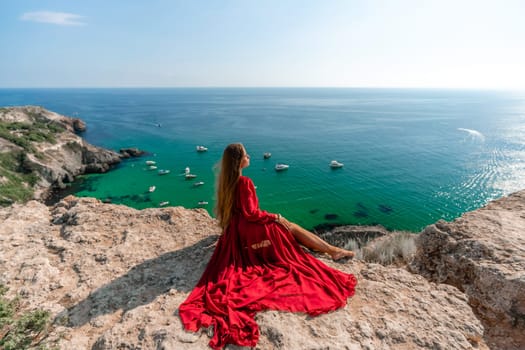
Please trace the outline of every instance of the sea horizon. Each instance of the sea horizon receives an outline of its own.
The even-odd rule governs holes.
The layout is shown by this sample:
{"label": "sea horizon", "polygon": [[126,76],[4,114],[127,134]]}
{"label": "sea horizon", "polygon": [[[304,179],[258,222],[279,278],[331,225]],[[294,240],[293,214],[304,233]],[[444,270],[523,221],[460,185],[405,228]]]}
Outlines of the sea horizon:
{"label": "sea horizon", "polygon": [[[277,212],[310,229],[320,225],[382,225],[389,229],[417,232],[440,219],[451,220],[492,200],[525,188],[525,94],[505,89],[328,87],[169,87],[70,88],[53,87],[49,88],[0,88],[0,106],[38,105],[57,113],[83,119],[89,128],[81,136],[92,144],[115,150],[134,146],[149,152],[148,156],[125,161],[107,174],[80,176],[70,189],[76,195],[93,197],[136,208],[159,207],[161,202],[169,202],[169,206],[203,207],[213,214],[215,166],[228,142],[243,142],[252,157],[252,165],[243,172],[255,181],[262,210]],[[160,168],[171,170],[168,175],[159,176],[146,167],[145,160],[154,160]],[[286,172],[276,172],[273,168],[276,162],[285,162],[291,166]],[[186,166],[198,175],[194,181],[185,180],[183,174]],[[328,165],[332,159],[345,163],[341,169],[331,169]],[[208,152],[195,152],[196,145],[208,146]],[[272,158],[263,160],[263,152],[272,152]],[[156,186],[156,191],[149,193],[149,186]],[[204,182],[203,186],[194,186],[195,181]]]}

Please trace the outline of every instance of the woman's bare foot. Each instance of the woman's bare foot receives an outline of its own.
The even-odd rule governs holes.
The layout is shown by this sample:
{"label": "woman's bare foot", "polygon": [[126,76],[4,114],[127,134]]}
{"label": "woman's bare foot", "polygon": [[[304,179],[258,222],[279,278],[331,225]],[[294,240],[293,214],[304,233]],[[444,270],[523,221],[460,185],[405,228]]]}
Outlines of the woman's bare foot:
{"label": "woman's bare foot", "polygon": [[331,253],[330,254],[331,258],[335,261],[345,258],[351,259],[355,255],[353,251],[346,250],[341,248],[337,248]]}

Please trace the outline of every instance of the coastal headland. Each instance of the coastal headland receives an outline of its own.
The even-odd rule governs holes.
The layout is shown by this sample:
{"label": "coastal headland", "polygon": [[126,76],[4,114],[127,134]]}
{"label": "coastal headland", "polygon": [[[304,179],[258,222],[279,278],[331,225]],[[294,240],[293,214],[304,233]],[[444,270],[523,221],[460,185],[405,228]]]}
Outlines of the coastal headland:
{"label": "coastal headland", "polygon": [[[52,205],[43,204],[42,197],[50,188],[59,187],[79,174],[91,171],[106,171],[119,162],[123,155],[86,144],[77,133],[83,124],[37,107],[1,108],[0,119],[4,133],[0,137],[0,152],[2,156],[0,226],[0,285],[7,287],[6,298],[19,298],[21,310],[43,309],[51,314],[47,330],[34,341],[49,348],[73,349],[208,349],[208,332],[190,333],[184,331],[177,314],[178,307],[197,282],[213,251],[215,241],[220,233],[216,222],[206,210],[171,207],[138,210],[120,205],[102,203],[98,199],[69,196]],[[525,190],[492,202],[451,222],[440,221],[427,227],[414,237],[416,249],[407,261],[384,265],[359,259],[337,263],[318,255],[328,265],[356,275],[359,285],[347,306],[332,313],[313,318],[300,314],[271,311],[260,313],[257,317],[261,335],[257,349],[523,349],[525,345]],[[352,232],[377,240],[385,239],[375,228],[349,228],[330,231],[334,242],[344,242]],[[3,189],[16,189],[18,185],[28,190],[20,201]],[[35,115],[41,131],[27,127],[24,131],[13,131],[22,124],[35,124]],[[11,330],[4,327],[0,329],[1,338]],[[14,151],[17,157],[8,158]]]}
{"label": "coastal headland", "polygon": [[74,182],[75,176],[92,173],[105,173],[125,158],[142,156],[145,152],[134,148],[122,148],[119,153],[89,144],[79,135],[86,130],[86,125],[81,119],[64,116],[37,106],[25,106],[21,107],[6,107],[0,108],[0,183],[4,187],[0,197],[0,206],[30,199],[44,200],[55,190],[63,189],[68,183]]}

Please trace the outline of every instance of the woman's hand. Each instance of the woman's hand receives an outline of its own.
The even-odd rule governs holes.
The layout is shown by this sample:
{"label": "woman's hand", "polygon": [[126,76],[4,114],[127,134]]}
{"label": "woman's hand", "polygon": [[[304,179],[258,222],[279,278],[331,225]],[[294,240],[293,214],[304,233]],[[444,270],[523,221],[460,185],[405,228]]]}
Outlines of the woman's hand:
{"label": "woman's hand", "polygon": [[277,222],[282,225],[289,231],[291,230],[291,226],[292,224],[288,220],[281,216]]}

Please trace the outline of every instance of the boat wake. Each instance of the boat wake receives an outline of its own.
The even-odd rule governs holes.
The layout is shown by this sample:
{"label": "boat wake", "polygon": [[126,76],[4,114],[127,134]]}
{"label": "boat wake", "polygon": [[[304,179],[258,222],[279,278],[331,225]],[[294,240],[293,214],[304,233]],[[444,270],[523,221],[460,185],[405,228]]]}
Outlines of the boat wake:
{"label": "boat wake", "polygon": [[480,132],[476,130],[464,128],[459,128],[456,130],[467,132],[472,139],[476,139],[481,141],[485,141],[485,136]]}

